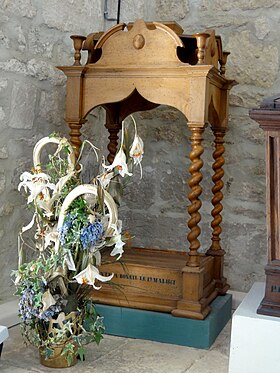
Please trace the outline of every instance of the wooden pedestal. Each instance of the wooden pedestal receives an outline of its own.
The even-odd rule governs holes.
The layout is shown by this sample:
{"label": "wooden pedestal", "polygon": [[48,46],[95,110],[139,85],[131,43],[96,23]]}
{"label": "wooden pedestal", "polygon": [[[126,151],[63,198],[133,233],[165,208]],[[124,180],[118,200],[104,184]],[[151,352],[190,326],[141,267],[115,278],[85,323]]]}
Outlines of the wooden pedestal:
{"label": "wooden pedestal", "polygon": [[258,122],[265,133],[266,145],[266,191],[267,241],[268,263],[265,268],[266,278],[266,285],[265,296],[261,303],[257,312],[261,314],[280,317],[280,228],[279,224],[280,208],[280,119],[280,96],[278,95],[264,100],[259,109],[250,110],[250,117]]}
{"label": "wooden pedestal", "polygon": [[280,268],[272,265],[266,265],[265,270],[266,276],[266,280],[265,295],[257,311],[258,314],[280,317]]}
{"label": "wooden pedestal", "polygon": [[128,248],[125,253],[121,262],[114,262],[103,264],[99,270],[103,275],[107,275],[113,272],[115,275],[111,284],[102,284],[101,290],[92,293],[92,297],[98,302],[104,304],[157,311],[172,313],[175,316],[188,317],[196,319],[204,319],[210,311],[209,305],[218,294],[213,277],[214,257],[199,255],[199,267],[187,267],[188,254],[184,252],[160,250],[143,248]]}

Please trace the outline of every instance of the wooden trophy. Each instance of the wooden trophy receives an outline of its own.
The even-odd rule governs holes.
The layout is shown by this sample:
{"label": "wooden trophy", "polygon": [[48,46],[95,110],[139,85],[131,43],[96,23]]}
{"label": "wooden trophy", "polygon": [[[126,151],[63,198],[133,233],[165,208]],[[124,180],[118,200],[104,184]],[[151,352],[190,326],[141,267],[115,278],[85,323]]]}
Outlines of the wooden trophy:
{"label": "wooden trophy", "polygon": [[280,121],[280,95],[265,99],[260,106],[260,109],[255,109],[250,111],[250,117],[259,123],[261,128],[265,131],[266,151],[266,197],[267,229],[268,262],[265,268],[266,280],[265,295],[256,313],[267,315],[280,317],[280,228],[279,224],[280,210]]}

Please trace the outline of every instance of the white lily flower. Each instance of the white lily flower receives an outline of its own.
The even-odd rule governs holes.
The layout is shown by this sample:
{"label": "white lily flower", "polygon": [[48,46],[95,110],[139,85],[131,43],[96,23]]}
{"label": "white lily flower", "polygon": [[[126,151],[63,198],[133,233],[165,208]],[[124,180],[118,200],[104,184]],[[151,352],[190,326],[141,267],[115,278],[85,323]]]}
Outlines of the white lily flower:
{"label": "white lily flower", "polygon": [[20,283],[22,278],[22,276],[18,274],[14,282],[14,283],[17,287]]}
{"label": "white lily flower", "polygon": [[[105,172],[97,176],[97,180],[98,180],[100,184],[103,189],[106,189],[114,175],[114,172]],[[106,167],[108,167],[107,165]],[[104,167],[104,164],[103,165]]]}
{"label": "white lily flower", "polygon": [[44,194],[44,199],[37,199],[36,204],[37,202],[38,207],[42,210],[43,210],[43,215],[48,218],[51,218],[53,215],[53,208],[52,203],[53,205],[52,199],[49,198],[45,195]]}
{"label": "white lily flower", "polygon": [[22,226],[21,232],[23,233],[32,228],[35,222],[36,213],[35,215],[34,213],[32,219],[29,224],[23,227]]}
{"label": "white lily flower", "polygon": [[98,290],[102,287],[100,285],[99,287],[95,285],[95,281],[96,279],[102,282],[110,281],[113,278],[114,274],[113,274],[109,276],[103,276],[99,274],[99,269],[94,266],[91,264],[87,264],[89,265],[85,269],[75,276],[74,277],[79,284],[84,284],[93,286],[94,289]]}
{"label": "white lily flower", "polygon": [[134,164],[140,164],[140,163],[142,160],[144,152],[144,145],[143,141],[140,137],[139,135],[135,134],[134,140],[131,147],[129,155],[133,158],[134,162]]}
{"label": "white lily flower", "polygon": [[115,244],[115,246],[111,253],[109,254],[112,256],[119,255],[117,259],[115,260],[119,260],[122,256],[123,252],[124,252],[123,247],[125,244],[121,239],[121,235],[118,235],[116,238],[117,240]]}
{"label": "white lily flower", "polygon": [[39,195],[41,199],[49,198],[49,193],[48,188],[55,190],[55,186],[54,184],[49,182],[50,178],[50,176],[46,174],[41,172],[39,173],[32,174],[28,172],[24,172],[20,177],[21,182],[20,182],[18,186],[18,190],[20,190],[22,186],[23,188],[24,186],[25,191],[29,190],[30,191],[30,195],[28,198],[27,202],[28,204],[35,200]]}
{"label": "white lily flower", "polygon": [[58,240],[59,242],[59,234],[57,230],[57,226],[56,224],[53,228],[49,228],[45,233],[45,248],[47,248],[51,243],[52,241],[55,245]]}
{"label": "white lily flower", "polygon": [[118,152],[115,157],[113,163],[109,166],[105,166],[107,165],[103,164],[103,167],[107,169],[109,171],[113,170],[116,167],[119,173],[123,178],[125,175],[132,176],[132,172],[131,174],[128,170],[128,167],[126,161],[126,156],[121,146],[120,150]]}
{"label": "white lily flower", "polygon": [[133,159],[134,163],[134,164],[139,165],[141,173],[141,179],[142,177],[142,169],[141,162],[143,157],[144,151],[144,145],[143,141],[139,135],[137,134],[137,130],[136,123],[132,115],[131,116],[131,117],[133,120],[135,127],[135,133],[134,140],[132,144],[130,149],[129,156]]}
{"label": "white lily flower", "polygon": [[112,224],[111,226],[113,229],[115,234],[113,235],[117,235],[121,234],[122,228],[122,220],[118,220],[116,224]]}
{"label": "white lily flower", "polygon": [[125,175],[132,176],[132,173],[129,172],[126,160],[126,156],[123,150],[124,132],[124,122],[122,122],[122,137],[119,151],[118,152],[115,156],[113,163],[109,166],[105,166],[105,161],[102,165],[103,167],[109,171],[111,171],[115,168],[117,168],[118,171],[121,176],[124,177]]}
{"label": "white lily flower", "polygon": [[44,242],[45,234],[45,227],[41,227],[40,224],[37,223],[36,231],[34,237],[36,240],[36,248],[38,244],[39,246],[39,244],[38,240],[42,241],[40,243],[40,247],[42,242],[43,243]]}
{"label": "white lily flower", "polygon": [[47,218],[51,218],[53,214],[53,205],[55,201],[58,197],[60,195],[61,191],[66,184],[70,179],[72,177],[75,175],[75,171],[71,171],[66,175],[60,178],[58,182],[56,184],[51,198],[47,189],[44,193],[44,199],[38,199],[37,201],[37,205],[42,209],[44,214]]}
{"label": "white lily flower", "polygon": [[114,234],[113,236],[107,245],[107,246],[111,246],[115,245],[115,246],[111,252],[110,255],[112,256],[119,255],[117,259],[118,260],[120,259],[123,253],[124,252],[123,247],[125,244],[126,243],[122,241],[121,230],[122,232],[122,221],[120,220],[119,219],[117,224],[112,224],[112,226],[111,226],[114,230]]}

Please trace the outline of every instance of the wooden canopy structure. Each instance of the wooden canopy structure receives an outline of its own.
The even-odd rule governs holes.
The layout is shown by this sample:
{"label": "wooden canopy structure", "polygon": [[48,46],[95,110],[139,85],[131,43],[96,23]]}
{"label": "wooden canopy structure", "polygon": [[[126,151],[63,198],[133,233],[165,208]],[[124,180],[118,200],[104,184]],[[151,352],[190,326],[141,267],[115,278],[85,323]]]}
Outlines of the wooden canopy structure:
{"label": "wooden canopy structure", "polygon": [[[112,162],[116,153],[121,122],[131,113],[151,109],[161,105],[168,105],[178,109],[185,115],[187,125],[190,131],[191,150],[190,155],[189,180],[190,192],[188,196],[190,203],[188,210],[190,217],[188,221],[189,233],[187,237],[189,244],[189,252],[181,252],[147,249],[130,249],[124,258],[128,273],[118,264],[104,265],[103,271],[114,271],[116,283],[129,285],[121,292],[117,292],[108,285],[103,285],[102,290],[94,294],[95,299],[103,303],[171,312],[175,316],[203,319],[210,311],[209,303],[219,294],[225,294],[229,287],[223,275],[223,263],[224,251],[220,245],[222,203],[224,136],[228,120],[228,94],[235,81],[225,79],[225,64],[229,53],[223,52],[221,38],[212,31],[191,35],[184,35],[180,26],[175,23],[144,22],[142,19],[133,23],[116,25],[104,33],[93,33],[86,37],[77,35],[72,36],[75,50],[74,65],[59,67],[67,76],[66,120],[71,130],[69,135],[78,155],[81,142],[81,129],[89,112],[98,105],[106,109],[106,127],[109,131],[108,160]],[[202,143],[204,129],[209,123],[213,132],[215,148],[213,155],[213,177],[212,244],[204,254],[197,252],[200,247],[199,236],[201,231],[199,227],[201,202],[199,198],[202,192],[201,186],[203,162],[201,156],[204,150]],[[81,66],[81,50],[86,50],[88,54],[87,62]]]}

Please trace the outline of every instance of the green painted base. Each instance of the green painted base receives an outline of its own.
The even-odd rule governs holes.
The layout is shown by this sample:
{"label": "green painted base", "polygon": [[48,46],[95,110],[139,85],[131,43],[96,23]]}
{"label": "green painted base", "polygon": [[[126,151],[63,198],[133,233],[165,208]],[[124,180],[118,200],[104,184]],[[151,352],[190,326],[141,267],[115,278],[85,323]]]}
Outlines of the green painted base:
{"label": "green painted base", "polygon": [[212,312],[203,320],[197,320],[172,316],[171,314],[151,311],[120,307],[97,304],[96,307],[99,314],[103,316],[107,334],[119,336],[149,340],[198,348],[205,349],[209,349],[223,328],[231,318],[232,304],[232,296],[228,294],[217,297],[211,304]]}

